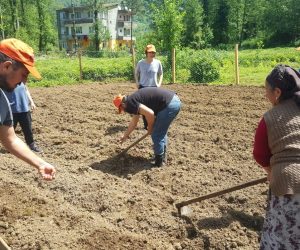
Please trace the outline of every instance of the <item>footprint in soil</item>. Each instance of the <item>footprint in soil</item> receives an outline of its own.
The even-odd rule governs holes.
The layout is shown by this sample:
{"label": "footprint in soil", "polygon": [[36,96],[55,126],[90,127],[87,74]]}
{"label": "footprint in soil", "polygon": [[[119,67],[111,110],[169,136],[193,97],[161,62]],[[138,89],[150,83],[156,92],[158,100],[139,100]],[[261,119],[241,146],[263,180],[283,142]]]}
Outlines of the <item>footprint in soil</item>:
{"label": "footprint in soil", "polygon": [[90,166],[92,169],[100,171],[104,173],[115,175],[119,177],[126,177],[129,175],[131,176],[136,174],[141,171],[146,170],[151,168],[152,166],[148,159],[144,158],[145,157],[134,156],[128,155],[126,154],[121,157],[114,157],[103,160],[99,162],[92,163]]}

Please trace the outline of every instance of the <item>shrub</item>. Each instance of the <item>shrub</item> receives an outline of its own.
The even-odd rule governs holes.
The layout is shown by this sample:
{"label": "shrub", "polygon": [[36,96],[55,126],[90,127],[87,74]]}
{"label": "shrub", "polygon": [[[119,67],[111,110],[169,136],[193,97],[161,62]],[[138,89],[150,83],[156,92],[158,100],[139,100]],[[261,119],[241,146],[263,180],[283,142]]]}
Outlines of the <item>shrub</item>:
{"label": "shrub", "polygon": [[191,73],[190,80],[192,82],[201,83],[205,83],[212,82],[218,79],[219,79],[220,75],[219,71],[217,67],[214,62],[210,60],[205,58],[201,58],[196,61],[193,62],[190,69]]}
{"label": "shrub", "polygon": [[186,69],[179,69],[177,70],[176,71],[176,82],[183,83],[188,83],[191,76],[191,74],[190,70]]}

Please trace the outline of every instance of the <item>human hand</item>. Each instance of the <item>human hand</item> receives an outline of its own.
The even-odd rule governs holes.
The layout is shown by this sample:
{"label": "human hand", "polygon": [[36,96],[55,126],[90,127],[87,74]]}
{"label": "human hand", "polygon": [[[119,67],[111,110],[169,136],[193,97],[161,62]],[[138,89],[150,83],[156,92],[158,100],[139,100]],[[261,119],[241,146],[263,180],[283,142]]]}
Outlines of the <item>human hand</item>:
{"label": "human hand", "polygon": [[55,170],[54,166],[53,166],[50,164],[46,162],[42,162],[44,163],[41,163],[38,169],[38,170],[40,174],[44,180],[53,180],[55,177],[56,170]]}
{"label": "human hand", "polygon": [[36,106],[34,102],[33,101],[30,105],[31,110],[34,111],[32,110],[36,109]]}
{"label": "human hand", "polygon": [[148,134],[149,135],[151,135],[153,131],[153,126],[150,127],[149,124],[147,128]]}
{"label": "human hand", "polygon": [[264,167],[262,168],[266,171],[267,175],[267,179],[270,183],[271,179],[272,171],[271,167]]}
{"label": "human hand", "polygon": [[124,135],[118,140],[122,143],[128,139],[129,137],[125,135]]}

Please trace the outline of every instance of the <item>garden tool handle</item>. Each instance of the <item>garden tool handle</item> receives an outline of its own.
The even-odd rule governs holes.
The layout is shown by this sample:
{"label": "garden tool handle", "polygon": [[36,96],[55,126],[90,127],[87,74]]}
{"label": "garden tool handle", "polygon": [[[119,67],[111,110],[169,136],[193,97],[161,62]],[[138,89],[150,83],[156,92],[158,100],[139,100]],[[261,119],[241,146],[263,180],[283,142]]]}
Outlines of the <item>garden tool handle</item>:
{"label": "garden tool handle", "polygon": [[255,185],[266,182],[267,181],[267,177],[263,177],[265,178],[262,178],[250,181],[233,187],[216,192],[212,193],[192,199],[175,204],[175,205],[179,212],[180,210],[180,208],[188,205],[194,203],[198,202],[211,198],[215,197],[231,192]]}
{"label": "garden tool handle", "polygon": [[125,153],[131,148],[137,144],[149,135],[147,132],[146,134],[141,137],[137,140],[131,144],[119,153],[116,157],[118,157],[124,154]]}

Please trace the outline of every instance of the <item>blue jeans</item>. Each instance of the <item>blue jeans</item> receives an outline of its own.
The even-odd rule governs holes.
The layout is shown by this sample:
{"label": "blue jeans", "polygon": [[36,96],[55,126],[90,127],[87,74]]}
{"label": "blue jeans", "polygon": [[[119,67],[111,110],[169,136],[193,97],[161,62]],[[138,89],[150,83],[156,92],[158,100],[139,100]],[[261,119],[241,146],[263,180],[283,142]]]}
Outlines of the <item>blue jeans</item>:
{"label": "blue jeans", "polygon": [[167,132],[169,128],[170,125],[180,111],[181,103],[179,97],[175,94],[168,106],[157,114],[153,129],[152,135],[151,135],[154,146],[153,145],[155,155],[162,155],[164,152],[164,148],[167,147]]}

